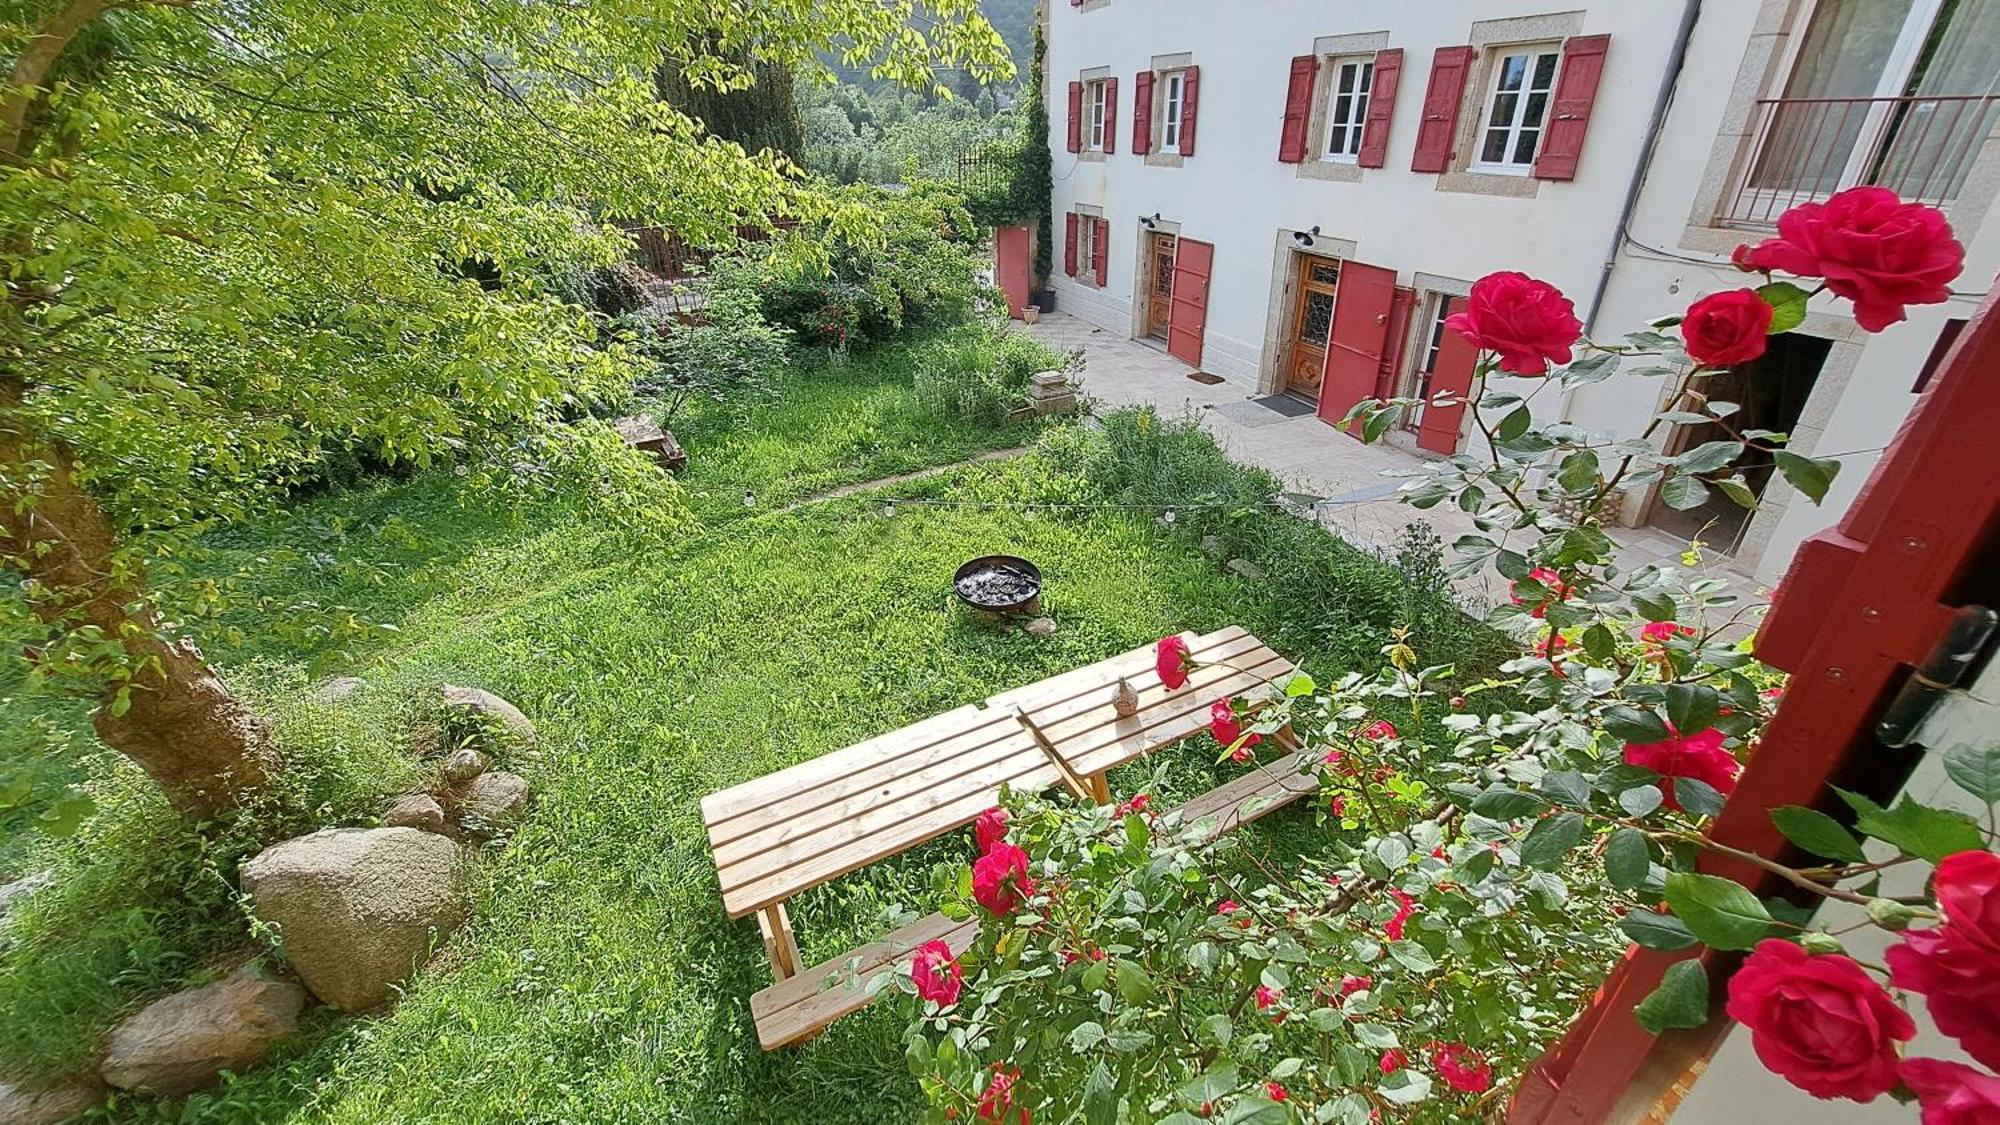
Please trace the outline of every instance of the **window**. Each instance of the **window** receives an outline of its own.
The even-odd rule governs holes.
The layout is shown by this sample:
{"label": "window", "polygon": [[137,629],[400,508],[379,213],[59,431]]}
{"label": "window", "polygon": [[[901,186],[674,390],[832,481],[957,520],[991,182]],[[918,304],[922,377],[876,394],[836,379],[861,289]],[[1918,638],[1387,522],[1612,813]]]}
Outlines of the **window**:
{"label": "window", "polygon": [[1552,46],[1509,49],[1495,60],[1494,83],[1481,132],[1473,171],[1525,174],[1533,167],[1558,69],[1559,49]]}
{"label": "window", "polygon": [[1097,237],[1099,219],[1095,216],[1079,213],[1077,227],[1077,269],[1075,275],[1076,280],[1090,284],[1095,284],[1096,275],[1095,268]]}
{"label": "window", "polygon": [[1165,74],[1162,113],[1163,125],[1161,147],[1163,152],[1175,154],[1180,153],[1184,101],[1185,71],[1173,71]]}
{"label": "window", "polygon": [[1328,122],[1329,127],[1324,159],[1344,163],[1356,162],[1361,147],[1369,99],[1374,79],[1374,61],[1372,57],[1363,59],[1335,60],[1329,88]]}
{"label": "window", "polygon": [[1445,322],[1451,298],[1444,294],[1432,294],[1429,299],[1418,340],[1417,360],[1409,373],[1404,391],[1404,396],[1426,401],[1406,412],[1401,423],[1403,428],[1414,431],[1419,429],[1431,390],[1438,359],[1445,337]]}
{"label": "window", "polygon": [[1086,110],[1086,148],[1098,151],[1104,151],[1107,120],[1108,82],[1104,80],[1087,82],[1085,90]]}

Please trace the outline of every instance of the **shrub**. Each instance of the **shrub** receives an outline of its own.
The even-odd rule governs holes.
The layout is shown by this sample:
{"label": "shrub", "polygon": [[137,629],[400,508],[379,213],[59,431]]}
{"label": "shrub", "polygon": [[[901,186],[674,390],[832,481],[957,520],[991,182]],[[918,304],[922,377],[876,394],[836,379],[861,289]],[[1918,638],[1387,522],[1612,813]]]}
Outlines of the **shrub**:
{"label": "shrub", "polygon": [[726,304],[713,306],[707,323],[662,325],[646,320],[627,321],[623,326],[635,351],[651,364],[636,382],[636,392],[660,400],[658,415],[663,424],[673,418],[692,396],[720,401],[733,392],[765,390],[768,378],[788,360],[792,346],[791,331],[766,324],[754,307]]}
{"label": "shrub", "polygon": [[919,352],[914,378],[916,397],[930,410],[984,424],[999,424],[1011,411],[1028,404],[1028,388],[1033,374],[1051,369],[1080,368],[1080,356],[1063,356],[1030,337],[1006,330],[998,321],[984,321],[974,331],[945,337]]}

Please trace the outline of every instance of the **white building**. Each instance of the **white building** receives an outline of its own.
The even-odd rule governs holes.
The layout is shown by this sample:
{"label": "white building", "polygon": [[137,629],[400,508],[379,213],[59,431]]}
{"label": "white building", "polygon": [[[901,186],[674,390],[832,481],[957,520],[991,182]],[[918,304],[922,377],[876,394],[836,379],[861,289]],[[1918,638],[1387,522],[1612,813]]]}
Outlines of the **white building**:
{"label": "white building", "polygon": [[[1834,522],[1903,417],[1938,345],[1968,315],[2000,265],[2000,224],[1985,222],[2000,181],[2000,0],[1469,0],[1387,4],[1363,0],[1051,0],[1047,5],[1058,307],[1261,393],[1314,398],[1322,418],[1337,420],[1360,398],[1463,385],[1473,356],[1439,321],[1478,276],[1514,268],[1561,287],[1595,335],[1614,338],[1705,293],[1746,283],[1727,263],[1733,246],[1764,237],[1784,207],[1858,183],[1877,182],[1943,207],[1970,252],[1957,297],[1870,337],[1830,298],[1745,372],[1747,425],[1793,433],[1793,449],[1846,463],[1826,504],[1815,507],[1754,472],[1765,502],[1750,516],[1728,504],[1678,513],[1645,494],[1628,497],[1623,515],[1733,552],[1738,568],[1772,580],[1803,537]],[[1536,407],[1595,428],[1635,433],[1658,407],[1659,381],[1619,375],[1565,399],[1538,395]],[[1450,451],[1465,443],[1463,410],[1433,410],[1393,438],[1416,453]],[[1681,426],[1677,443],[1706,440]]]}

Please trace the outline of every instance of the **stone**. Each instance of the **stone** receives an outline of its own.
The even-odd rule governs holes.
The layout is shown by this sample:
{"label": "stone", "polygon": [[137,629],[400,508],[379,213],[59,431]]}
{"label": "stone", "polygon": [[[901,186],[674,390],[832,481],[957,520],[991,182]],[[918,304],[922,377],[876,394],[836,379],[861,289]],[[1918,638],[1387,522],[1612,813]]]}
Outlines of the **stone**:
{"label": "stone", "polygon": [[439,941],[465,920],[468,905],[463,883],[464,869],[458,846],[449,838],[409,827],[327,829],[271,846],[243,866],[241,881],[256,917],[278,929],[287,960],[315,996],[341,1010],[352,1012],[379,1008]]}
{"label": "stone", "polygon": [[445,780],[455,784],[469,781],[483,773],[489,768],[490,760],[476,749],[462,748],[448,755],[441,766],[441,773]]}
{"label": "stone", "polygon": [[1113,696],[1113,710],[1118,716],[1128,718],[1136,714],[1139,707],[1139,698],[1136,691],[1128,681],[1122,678],[1115,685]]}
{"label": "stone", "polygon": [[530,796],[530,787],[524,778],[506,771],[491,771],[478,776],[458,791],[456,802],[459,827],[470,836],[487,837],[517,825],[525,815]]}
{"label": "stone", "polygon": [[106,1096],[105,1087],[94,1077],[75,1077],[47,1086],[31,1086],[0,1080],[0,1125],[59,1125],[98,1107]]}
{"label": "stone", "polygon": [[1265,577],[1265,572],[1253,562],[1242,558],[1233,558],[1226,563],[1224,569],[1247,580],[1253,581],[1260,580]]}
{"label": "stone", "polygon": [[1031,620],[1024,625],[1024,631],[1033,636],[1040,637],[1052,636],[1057,630],[1057,623],[1050,617],[1038,617]]}
{"label": "stone", "polygon": [[408,827],[430,832],[443,832],[445,825],[445,816],[442,806],[434,797],[426,793],[415,793],[402,796],[392,803],[381,819],[384,827]]}
{"label": "stone", "polygon": [[322,702],[338,702],[346,699],[364,686],[365,682],[360,676],[344,676],[328,680],[317,689],[316,694]]}
{"label": "stone", "polygon": [[1034,411],[1041,416],[1071,412],[1077,408],[1078,401],[1075,395],[1068,394],[1059,396],[1033,399]]}
{"label": "stone", "polygon": [[0,886],[0,925],[5,925],[14,907],[31,895],[52,884],[54,879],[53,870],[44,870]]}
{"label": "stone", "polygon": [[655,419],[644,414],[618,419],[613,425],[627,445],[653,455],[658,463],[668,471],[676,471],[685,466],[687,458],[685,451],[670,432],[663,429]]}
{"label": "stone", "polygon": [[539,745],[538,734],[532,722],[515,706],[501,697],[479,688],[463,687],[446,683],[439,686],[439,697],[445,706],[462,709],[496,721],[513,737],[523,752],[532,754]]}
{"label": "stone", "polygon": [[167,1097],[181,1097],[214,1084],[224,1071],[241,1072],[260,1063],[273,1043],[295,1031],[307,994],[299,984],[271,977],[251,963],[217,983],[177,993],[145,1007],[114,1028],[100,1072],[106,1082],[120,1089]]}
{"label": "stone", "polygon": [[1208,556],[1215,558],[1221,558],[1227,555],[1228,551],[1227,544],[1218,536],[1210,534],[1202,537],[1199,544],[1201,551]]}
{"label": "stone", "polygon": [[1030,380],[1031,393],[1039,397],[1052,393],[1063,394],[1068,392],[1068,375],[1060,370],[1049,370],[1032,374]]}

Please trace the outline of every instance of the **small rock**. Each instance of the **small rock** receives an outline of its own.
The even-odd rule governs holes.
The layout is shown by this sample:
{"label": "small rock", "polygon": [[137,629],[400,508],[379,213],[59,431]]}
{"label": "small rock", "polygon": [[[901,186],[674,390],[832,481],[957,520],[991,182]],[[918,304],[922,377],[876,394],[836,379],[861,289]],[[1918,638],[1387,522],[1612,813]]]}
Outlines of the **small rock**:
{"label": "small rock", "polygon": [[365,682],[360,676],[344,676],[332,679],[321,685],[316,692],[317,697],[323,702],[337,702],[347,698],[363,687]]}
{"label": "small rock", "polygon": [[100,1071],[105,1081],[118,1088],[167,1097],[180,1097],[213,1084],[225,1070],[240,1072],[261,1062],[272,1043],[292,1033],[306,1001],[305,989],[293,982],[273,979],[253,964],[244,966],[220,982],[178,993],[153,1003],[117,1025]]}
{"label": "small rock", "polygon": [[1121,717],[1131,717],[1137,713],[1139,704],[1137,692],[1127,680],[1121,678],[1115,686],[1113,696],[1113,707],[1116,714]]}
{"label": "small rock", "polygon": [[520,776],[503,771],[491,771],[480,775],[460,790],[457,800],[460,827],[469,835],[480,837],[490,836],[518,824],[525,814],[530,795],[529,784]]}
{"label": "small rock", "polygon": [[441,767],[442,776],[449,782],[456,784],[469,781],[485,772],[490,764],[487,756],[474,749],[462,748],[448,755]]}
{"label": "small rock", "polygon": [[464,709],[497,721],[519,744],[519,749],[531,755],[538,746],[538,734],[533,724],[517,707],[498,696],[482,689],[443,684],[438,689],[440,699],[446,706]]}
{"label": "small rock", "polygon": [[1260,580],[1265,577],[1264,571],[1254,563],[1248,560],[1240,558],[1233,558],[1226,563],[1224,569],[1245,579],[1253,581]]}
{"label": "small rock", "polygon": [[430,832],[442,832],[445,825],[445,816],[442,807],[434,797],[425,793],[403,795],[393,803],[382,817],[382,825],[386,827],[408,827]]}
{"label": "small rock", "polygon": [[94,1076],[72,1078],[49,1086],[33,1087],[0,1080],[0,1123],[7,1125],[58,1125],[97,1107],[106,1097],[106,1089]]}
{"label": "small rock", "polygon": [[28,897],[53,883],[54,875],[53,870],[44,870],[10,883],[0,886],[0,926],[6,923],[13,908]]}
{"label": "small rock", "polygon": [[1227,554],[1228,548],[1225,542],[1218,536],[1210,534],[1202,537],[1199,545],[1202,552],[1210,557],[1221,558]]}
{"label": "small rock", "polygon": [[1057,624],[1051,617],[1038,617],[1026,623],[1023,630],[1034,637],[1047,637],[1057,631]]}
{"label": "small rock", "polygon": [[316,997],[346,1012],[379,1007],[429,953],[433,944],[456,929],[468,912],[458,845],[443,836],[404,826],[367,829],[327,829],[271,846],[243,866],[241,880],[257,918],[278,928],[287,960]]}

